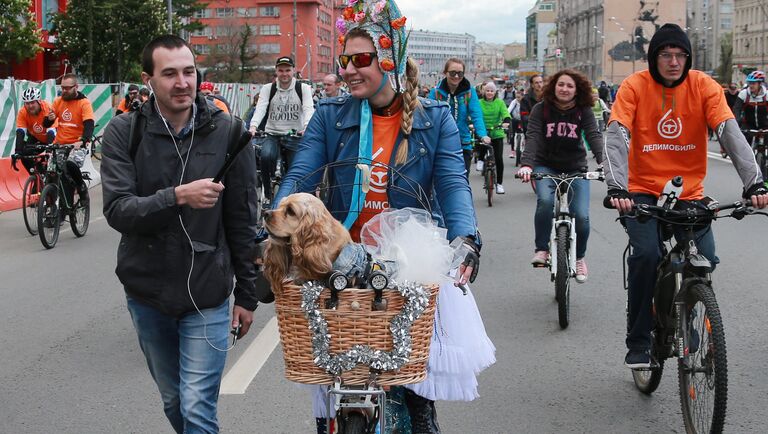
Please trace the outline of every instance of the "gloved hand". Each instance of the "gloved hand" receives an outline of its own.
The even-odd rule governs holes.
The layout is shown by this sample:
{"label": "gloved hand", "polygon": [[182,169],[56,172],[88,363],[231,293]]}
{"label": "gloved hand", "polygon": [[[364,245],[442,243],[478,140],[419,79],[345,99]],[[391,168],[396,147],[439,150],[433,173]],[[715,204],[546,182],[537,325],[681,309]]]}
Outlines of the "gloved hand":
{"label": "gloved hand", "polygon": [[471,283],[475,281],[479,270],[480,246],[478,242],[471,237],[458,237],[462,240],[462,244],[468,248],[464,260],[460,266],[456,281],[457,286],[463,285],[469,282]]}
{"label": "gloved hand", "polygon": [[19,170],[16,164],[17,162],[18,156],[17,154],[13,154],[11,157],[11,165],[14,171],[19,171]]}
{"label": "gloved hand", "polygon": [[765,208],[768,204],[768,189],[764,183],[759,183],[752,186],[744,191],[743,196],[746,199],[750,199],[753,207],[758,208]]}
{"label": "gloved hand", "polygon": [[631,211],[633,204],[632,198],[628,191],[621,189],[609,189],[603,203],[604,207],[616,209],[621,213],[627,213]]}
{"label": "gloved hand", "polygon": [[525,183],[530,182],[530,178],[531,174],[533,171],[531,167],[529,166],[522,166],[518,171],[516,175],[519,178]]}

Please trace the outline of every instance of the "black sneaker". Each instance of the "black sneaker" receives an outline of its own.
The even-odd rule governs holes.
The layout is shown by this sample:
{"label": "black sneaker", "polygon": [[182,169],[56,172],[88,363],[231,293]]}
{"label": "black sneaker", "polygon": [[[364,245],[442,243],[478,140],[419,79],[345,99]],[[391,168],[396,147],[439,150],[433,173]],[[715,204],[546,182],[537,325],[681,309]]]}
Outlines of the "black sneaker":
{"label": "black sneaker", "polygon": [[625,366],[631,369],[651,368],[651,360],[649,352],[646,350],[629,350],[625,358]]}

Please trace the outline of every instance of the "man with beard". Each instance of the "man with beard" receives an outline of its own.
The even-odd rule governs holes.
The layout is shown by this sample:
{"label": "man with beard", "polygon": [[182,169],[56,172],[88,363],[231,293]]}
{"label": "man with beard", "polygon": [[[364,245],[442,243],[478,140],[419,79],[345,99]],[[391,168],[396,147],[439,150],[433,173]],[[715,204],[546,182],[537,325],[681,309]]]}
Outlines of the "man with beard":
{"label": "man with beard", "polygon": [[60,145],[72,145],[76,148],[71,152],[66,165],[66,171],[73,181],[80,197],[86,204],[89,200],[88,188],[84,181],[80,168],[85,160],[85,152],[81,149],[86,149],[93,135],[95,125],[93,108],[90,102],[78,88],[77,77],[72,73],[63,75],[61,82],[61,96],[56,98],[53,103],[53,109],[58,122],[56,142]]}
{"label": "man with beard", "polygon": [[121,101],[116,110],[116,115],[127,112],[133,111],[137,109],[140,105],[142,101],[139,97],[139,87],[134,84],[129,85],[127,94],[125,96]]}
{"label": "man with beard", "polygon": [[[53,143],[56,133],[56,117],[50,105],[45,101],[41,99],[41,90],[34,88],[28,88],[22,94],[23,105],[19,111],[17,117],[17,124],[15,148],[15,153],[19,155],[34,155],[38,152],[34,149],[36,145]],[[22,160],[24,167],[30,172],[34,165],[32,161]]]}

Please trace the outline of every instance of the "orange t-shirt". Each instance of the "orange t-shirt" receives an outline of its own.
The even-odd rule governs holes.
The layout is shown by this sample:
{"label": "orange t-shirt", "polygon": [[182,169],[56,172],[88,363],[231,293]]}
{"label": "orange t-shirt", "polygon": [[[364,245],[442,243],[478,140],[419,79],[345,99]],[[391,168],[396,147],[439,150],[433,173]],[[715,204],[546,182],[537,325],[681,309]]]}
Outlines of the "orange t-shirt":
{"label": "orange t-shirt", "polygon": [[667,181],[678,175],[684,177],[682,199],[699,199],[703,197],[703,182],[707,167],[707,127],[714,129],[724,121],[734,118],[719,84],[706,74],[696,70],[689,71],[687,79],[675,88],[665,88],[653,79],[648,70],[644,70],[630,76],[622,82],[615,102],[612,108],[610,121],[617,121],[630,130],[631,135],[629,153],[629,191],[635,193],[645,193],[659,196]]}
{"label": "orange t-shirt", "polygon": [[54,101],[53,107],[57,117],[58,123],[57,137],[56,142],[59,144],[71,144],[81,140],[84,128],[83,122],[87,120],[94,120],[94,114],[91,103],[87,98],[82,98],[68,101],[58,96]]}
{"label": "orange t-shirt", "polygon": [[226,113],[229,114],[229,110],[224,102],[216,98],[211,98],[212,102],[219,108]]}
{"label": "orange t-shirt", "polygon": [[56,125],[56,120],[51,127],[46,128],[42,125],[45,118],[52,110],[50,105],[44,100],[39,101],[41,108],[40,112],[34,116],[28,112],[25,106],[22,106],[17,115],[17,128],[22,128],[27,130],[28,134],[32,136],[42,143],[47,143],[47,138],[46,134],[48,129],[55,129]]}
{"label": "orange t-shirt", "polygon": [[387,191],[388,177],[388,168],[390,164],[392,154],[398,135],[402,118],[402,109],[396,114],[388,117],[373,115],[373,132],[372,159],[374,163],[371,169],[369,190],[366,195],[364,205],[356,221],[350,229],[351,238],[359,243],[361,229],[371,218],[389,207]]}

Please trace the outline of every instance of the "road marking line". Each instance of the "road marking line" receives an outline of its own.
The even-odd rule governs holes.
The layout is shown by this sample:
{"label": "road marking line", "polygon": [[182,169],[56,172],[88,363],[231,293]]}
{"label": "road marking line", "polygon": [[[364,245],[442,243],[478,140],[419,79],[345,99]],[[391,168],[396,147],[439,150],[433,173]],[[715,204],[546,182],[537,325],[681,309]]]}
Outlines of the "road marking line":
{"label": "road marking line", "polygon": [[[93,219],[89,219],[89,225],[97,221],[105,219],[104,215]],[[60,233],[63,232],[67,232],[65,231],[71,230],[71,225],[66,225],[60,229]]]}
{"label": "road marking line", "polygon": [[247,388],[253,380],[276,347],[279,342],[279,336],[276,317],[272,317],[262,330],[251,343],[238,360],[223,378],[220,390],[220,395],[231,394],[244,394]]}

